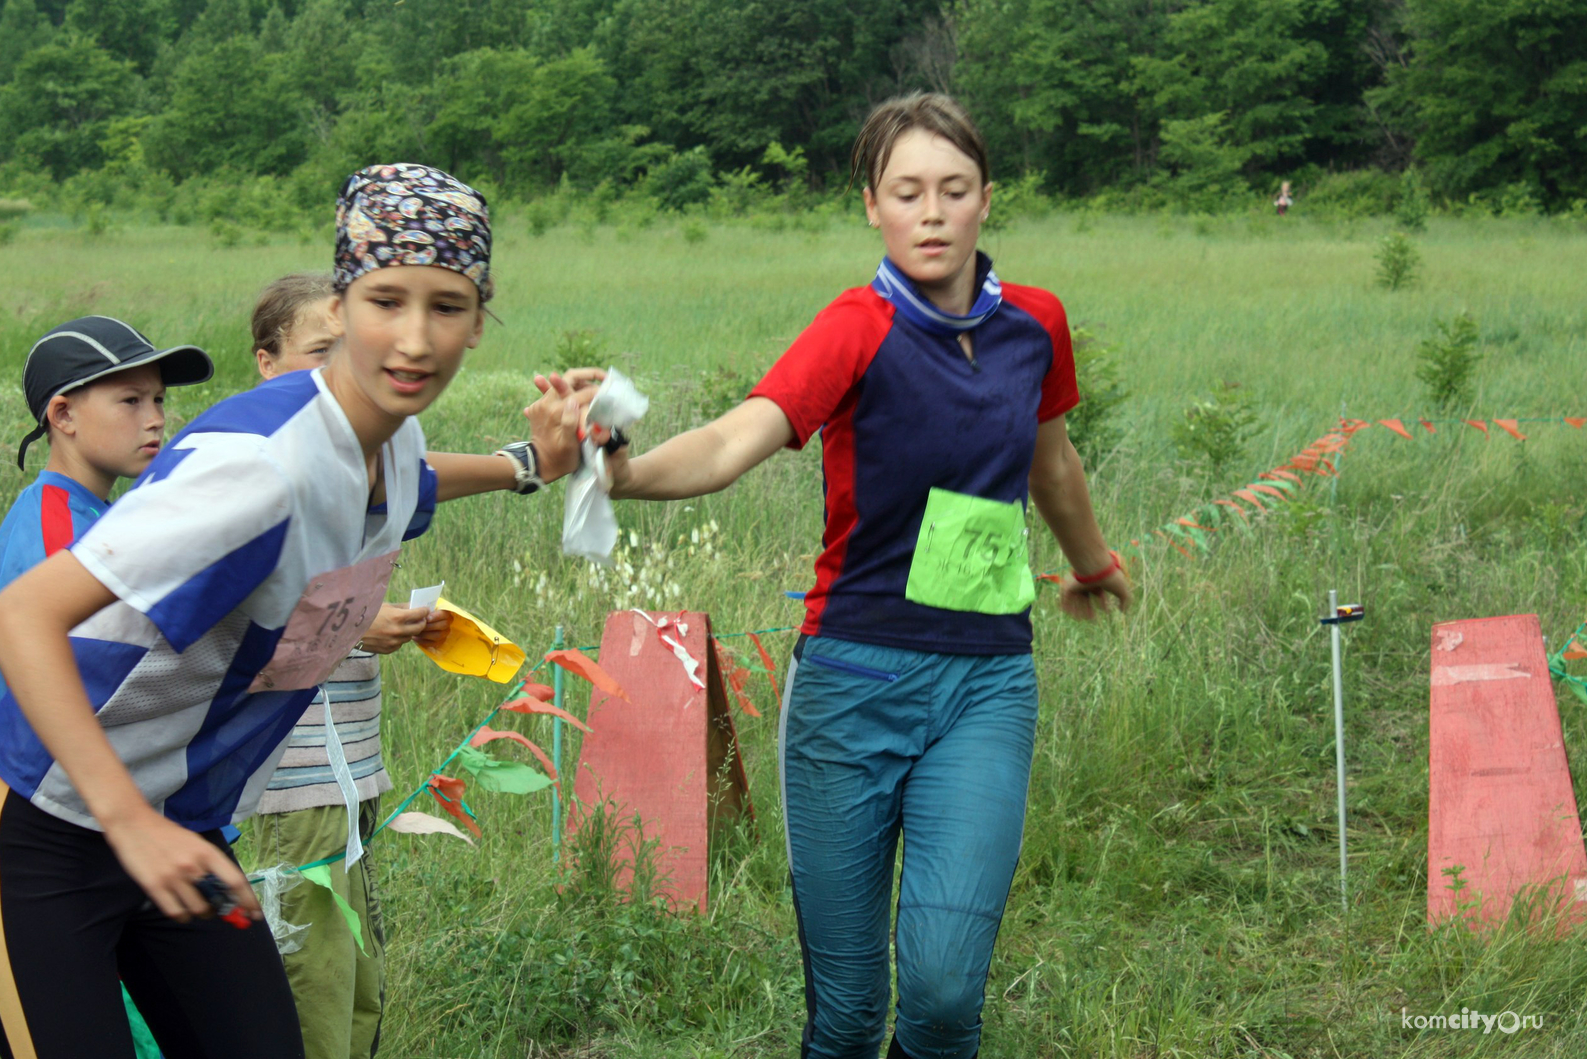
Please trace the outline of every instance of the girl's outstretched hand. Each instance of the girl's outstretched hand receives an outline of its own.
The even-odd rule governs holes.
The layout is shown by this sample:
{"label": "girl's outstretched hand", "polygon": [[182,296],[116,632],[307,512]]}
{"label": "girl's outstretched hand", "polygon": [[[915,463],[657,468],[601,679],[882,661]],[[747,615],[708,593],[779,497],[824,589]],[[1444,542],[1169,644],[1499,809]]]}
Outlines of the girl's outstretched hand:
{"label": "girl's outstretched hand", "polygon": [[1133,589],[1123,568],[1115,568],[1105,579],[1083,586],[1070,574],[1066,574],[1060,584],[1060,607],[1070,616],[1079,620],[1093,620],[1100,614],[1106,614],[1113,606],[1121,613],[1127,613],[1133,601]]}
{"label": "girl's outstretched hand", "polygon": [[550,482],[575,470],[580,462],[578,434],[583,411],[594,398],[600,382],[605,379],[605,371],[598,368],[575,368],[564,374],[536,375],[533,381],[543,396],[524,410],[539,462],[539,475],[543,481]]}
{"label": "girl's outstretched hand", "polygon": [[254,921],[263,918],[259,903],[243,872],[224,852],[196,833],[171,821],[146,805],[123,820],[105,825],[104,836],[123,867],[164,915],[180,922],[213,916],[214,910],[194,884],[211,873],[230,890],[233,899]]}

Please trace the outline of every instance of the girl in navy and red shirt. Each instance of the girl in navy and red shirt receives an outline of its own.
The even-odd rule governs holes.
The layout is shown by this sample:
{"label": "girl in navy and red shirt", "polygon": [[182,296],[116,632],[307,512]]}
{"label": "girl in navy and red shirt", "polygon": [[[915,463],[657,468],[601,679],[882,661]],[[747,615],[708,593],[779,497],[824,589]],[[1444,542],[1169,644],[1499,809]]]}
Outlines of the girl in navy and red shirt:
{"label": "girl in navy and red shirt", "polygon": [[1131,602],[1131,588],[1095,522],[1081,463],[1066,433],[1064,414],[1079,403],[1070,337],[1062,304],[1049,291],[1001,283],[976,241],[992,195],[984,141],[960,106],[942,95],[917,95],[884,103],[868,118],[853,152],[870,224],[881,231],[886,253],[870,285],[846,291],[817,316],[738,408],[633,460],[612,460],[613,496],[671,500],[719,490],[784,446],[799,448],[820,432],[825,480],[826,530],[782,711],[781,766],[791,878],[806,976],[807,1017],[801,1055],[826,1059],[874,1059],[885,1033],[889,988],[889,907],[898,836],[906,837],[897,912],[898,1005],[890,1058],[969,1059],[978,1052],[985,978],[1019,852],[1038,707],[1028,610],[1034,597],[1024,505],[1030,497],[1075,569],[1061,584],[1062,606],[1079,618]]}

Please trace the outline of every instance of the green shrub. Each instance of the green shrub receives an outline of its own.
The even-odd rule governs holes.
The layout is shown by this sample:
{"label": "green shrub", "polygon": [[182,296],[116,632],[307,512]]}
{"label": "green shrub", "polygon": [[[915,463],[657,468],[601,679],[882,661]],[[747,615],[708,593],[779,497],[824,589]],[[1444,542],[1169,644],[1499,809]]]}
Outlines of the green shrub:
{"label": "green shrub", "polygon": [[1251,153],[1250,148],[1234,142],[1226,110],[1191,119],[1163,121],[1160,154],[1164,167],[1154,179],[1173,202],[1184,212],[1215,212],[1223,210],[1250,191],[1242,173]]}
{"label": "green shrub", "polygon": [[649,169],[642,185],[643,191],[657,200],[662,208],[680,210],[687,206],[703,204],[708,200],[715,180],[710,157],[703,147],[698,147],[675,155]]}
{"label": "green shrub", "polygon": [[543,236],[558,220],[555,209],[548,199],[543,197],[530,203],[526,211],[526,215],[531,235],[535,237]]}
{"label": "green shrub", "polygon": [[0,198],[0,222],[19,218],[32,211],[33,207],[30,201],[23,199]]}
{"label": "green shrub", "polygon": [[89,205],[84,212],[83,222],[85,231],[93,238],[99,238],[108,234],[112,228],[110,214],[103,204],[95,202]]}
{"label": "green shrub", "polygon": [[20,229],[19,221],[13,220],[0,221],[0,246],[5,246],[10,244],[14,240]]}
{"label": "green shrub", "polygon": [[1428,399],[1443,411],[1467,405],[1471,399],[1475,371],[1483,355],[1478,351],[1479,330],[1476,321],[1468,312],[1463,311],[1449,321],[1437,321],[1439,336],[1423,340],[1417,352],[1416,378],[1423,383]]}
{"label": "green shrub", "polygon": [[1070,438],[1088,466],[1094,466],[1117,446],[1123,434],[1115,413],[1130,394],[1121,385],[1115,347],[1104,344],[1093,332],[1079,326],[1073,330],[1074,359],[1081,403],[1067,414],[1066,421]]}
{"label": "green shrub", "polygon": [[706,224],[700,218],[690,217],[685,220],[681,226],[680,230],[685,242],[692,244],[697,244],[705,240],[708,234]]}
{"label": "green shrub", "polygon": [[1541,213],[1537,190],[1532,184],[1522,181],[1507,185],[1499,192],[1497,213],[1504,217],[1535,217]]}
{"label": "green shrub", "polygon": [[597,366],[602,358],[605,341],[600,331],[595,329],[575,329],[564,331],[558,336],[553,349],[553,361],[558,372],[577,367]]}
{"label": "green shrub", "polygon": [[1422,257],[1405,233],[1395,232],[1381,240],[1376,256],[1378,267],[1376,276],[1378,285],[1392,291],[1403,289],[1415,284]]}
{"label": "green shrub", "polygon": [[1019,220],[1029,218],[1038,219],[1046,216],[1052,212],[1053,205],[1051,200],[1042,190],[1046,175],[1040,171],[1032,171],[1008,182],[999,182],[994,190],[990,212],[983,228],[989,231],[998,231]]}
{"label": "green shrub", "polygon": [[223,248],[234,248],[240,245],[244,237],[244,230],[238,225],[228,220],[217,218],[210,223],[210,232],[217,245]]}
{"label": "green shrub", "polygon": [[1394,218],[1399,227],[1408,232],[1420,232],[1425,229],[1426,221],[1431,211],[1431,201],[1419,171],[1413,168],[1406,171],[1401,175],[1399,193],[1394,212]]}
{"label": "green shrub", "polygon": [[1171,424],[1171,435],[1180,454],[1185,459],[1203,462],[1214,475],[1244,454],[1247,441],[1258,430],[1259,422],[1251,397],[1236,384],[1226,382],[1222,387],[1185,408],[1182,419]]}
{"label": "green shrub", "polygon": [[1297,182],[1297,209],[1303,205],[1307,215],[1348,219],[1389,214],[1400,194],[1400,180],[1390,174],[1371,169],[1322,174],[1303,183]]}

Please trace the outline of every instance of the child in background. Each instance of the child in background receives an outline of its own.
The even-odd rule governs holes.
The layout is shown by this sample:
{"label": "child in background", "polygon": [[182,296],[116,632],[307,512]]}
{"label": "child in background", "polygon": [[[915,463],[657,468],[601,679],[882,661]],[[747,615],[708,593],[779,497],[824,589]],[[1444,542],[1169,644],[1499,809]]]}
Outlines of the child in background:
{"label": "child in background", "polygon": [[[379,822],[379,795],[393,787],[382,763],[380,725],[382,697],[378,655],[391,654],[408,642],[438,643],[445,639],[449,615],[383,602],[373,625],[328,679],[289,737],[287,748],[260,801],[254,827],[255,846],[263,864],[307,865],[345,848],[347,812],[327,754],[323,695],[329,695],[333,718],[358,795],[361,837],[367,839]],[[361,952],[328,891],[318,886],[297,886],[281,896],[283,921],[307,927],[294,950],[283,955],[309,1059],[368,1059],[377,1049],[384,1002],[384,938],[371,854],[368,850],[349,872],[339,862],[331,866],[331,883],[363,920],[365,950]],[[299,272],[276,280],[263,291],[252,315],[254,357],[264,380],[324,365],[336,344],[329,315],[334,296],[332,274]],[[516,464],[500,456],[427,453],[428,463],[438,469],[441,499],[514,486]],[[568,373],[569,385],[581,389],[601,374],[577,368]],[[453,489],[460,471],[467,482]]]}
{"label": "child in background", "polygon": [[[131,326],[110,317],[92,316],[70,321],[50,331],[31,348],[24,369],[23,389],[36,425],[20,447],[17,466],[25,471],[25,453],[32,442],[43,436],[50,448],[45,468],[16,499],[0,526],[0,588],[67,545],[92,525],[109,505],[109,494],[117,478],[137,478],[163,444],[165,387],[205,382],[213,373],[209,356],[197,347],[179,346],[159,351]],[[129,997],[123,998],[139,1059],[158,1055],[147,1028]]]}
{"label": "child in background", "polygon": [[[346,337],[343,349],[324,370],[294,373],[224,401],[199,417],[158,455],[137,484],[78,541],[22,575],[0,595],[0,660],[8,684],[0,708],[0,1015],[15,1054],[51,1059],[120,1058],[133,1054],[116,978],[118,970],[169,1059],[289,1059],[304,1054],[291,994],[269,931],[221,923],[198,885],[214,879],[254,919],[259,905],[218,830],[253,813],[290,732],[322,682],[374,621],[399,543],[426,530],[440,491],[415,417],[442,393],[481,334],[490,287],[490,221],[481,195],[445,174],[425,166],[393,165],[365,169],[347,180],[338,201],[335,332]],[[519,488],[561,476],[578,465],[577,406],[566,383],[555,376],[529,413],[536,447],[509,461]]]}
{"label": "child in background", "polygon": [[1283,217],[1293,202],[1290,181],[1283,181],[1278,195],[1274,201],[1278,216]]}

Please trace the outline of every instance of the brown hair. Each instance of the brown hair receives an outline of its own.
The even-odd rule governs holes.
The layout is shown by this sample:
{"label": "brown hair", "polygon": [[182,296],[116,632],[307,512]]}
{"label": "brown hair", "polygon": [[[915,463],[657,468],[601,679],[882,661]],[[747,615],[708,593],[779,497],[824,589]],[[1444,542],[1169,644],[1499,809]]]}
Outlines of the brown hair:
{"label": "brown hair", "polygon": [[280,342],[290,331],[307,305],[333,295],[333,276],[326,272],[303,272],[286,275],[269,284],[261,294],[252,315],[252,337],[255,349],[263,349],[274,358],[280,354]]}
{"label": "brown hair", "polygon": [[850,187],[856,179],[864,178],[864,185],[875,190],[898,138],[906,132],[918,128],[945,138],[977,164],[984,185],[990,183],[989,161],[985,140],[966,110],[953,98],[944,94],[916,92],[882,102],[869,114],[856,139],[851,157]]}

